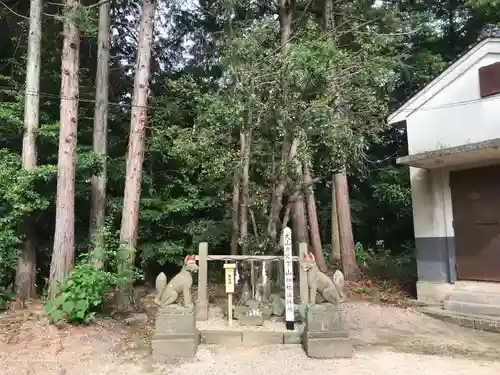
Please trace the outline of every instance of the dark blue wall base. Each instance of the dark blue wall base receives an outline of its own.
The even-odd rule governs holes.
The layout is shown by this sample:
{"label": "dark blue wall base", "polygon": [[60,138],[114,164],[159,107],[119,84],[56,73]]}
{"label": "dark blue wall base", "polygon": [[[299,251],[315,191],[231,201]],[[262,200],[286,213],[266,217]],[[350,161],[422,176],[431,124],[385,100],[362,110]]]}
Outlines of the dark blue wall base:
{"label": "dark blue wall base", "polygon": [[415,238],[418,281],[451,282],[456,282],[456,270],[455,265],[456,263],[454,237],[423,237],[419,238]]}

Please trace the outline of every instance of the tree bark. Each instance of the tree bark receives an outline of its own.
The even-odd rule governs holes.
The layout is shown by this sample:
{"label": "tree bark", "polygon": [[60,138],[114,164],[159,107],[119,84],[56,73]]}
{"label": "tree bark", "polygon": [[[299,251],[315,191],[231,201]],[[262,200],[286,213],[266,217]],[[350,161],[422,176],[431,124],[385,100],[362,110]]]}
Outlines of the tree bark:
{"label": "tree bark", "polygon": [[[289,49],[289,44],[291,39],[295,8],[295,0],[279,0],[280,40],[283,50]],[[293,231],[297,243],[304,242],[308,243],[307,223],[306,210],[302,189],[300,189],[296,198],[293,202],[292,214],[293,216]],[[292,140],[288,160],[289,162],[294,160],[296,167],[297,181],[303,182],[303,173],[300,161],[296,160],[297,150],[299,143],[298,138],[294,137]]]}
{"label": "tree bark", "polygon": [[340,239],[337,202],[336,195],[335,178],[333,174],[331,184],[332,184],[331,191],[332,204],[331,209],[331,257],[330,262],[332,265],[339,264],[341,260]]}
{"label": "tree bark", "polygon": [[282,206],[282,199],[286,186],[286,176],[284,172],[287,163],[290,150],[290,144],[285,134],[285,136],[282,147],[280,162],[276,169],[277,169],[275,183],[272,191],[269,217],[267,229],[267,235],[273,248],[276,244],[277,230],[278,223],[280,219],[280,214]]}
{"label": "tree bark", "polygon": [[242,160],[241,187],[240,217],[240,238],[242,242],[242,254],[248,254],[248,213],[249,191],[249,165],[250,161],[251,139],[251,130],[247,130],[240,133],[240,137],[243,151]]}
{"label": "tree bark", "polygon": [[[276,180],[272,194],[267,232],[268,237],[272,246],[276,246],[277,228],[281,212],[283,195],[287,184],[286,177],[284,170],[289,159],[290,148],[294,140],[291,140],[289,135],[286,131],[281,151],[281,159],[278,168]],[[289,41],[292,34],[292,26],[294,14],[295,0],[279,0],[278,6],[279,8],[280,38],[282,49],[286,51],[289,47]]]}
{"label": "tree bark", "polygon": [[[59,135],[58,169],[57,180],[56,210],[54,244],[50,270],[49,289],[49,297],[54,298],[57,291],[57,284],[65,279],[71,271],[74,262],[75,242],[74,234],[75,212],[75,160],[77,140],[78,103],[79,91],[79,61],[80,31],[72,17],[65,17],[64,21],[61,78],[60,130]],[[80,6],[80,0],[65,0],[65,10],[73,12]]]}
{"label": "tree bark", "polygon": [[239,205],[240,187],[240,183],[241,169],[239,165],[235,173],[233,185],[232,204],[232,227],[231,250],[231,255],[237,255],[238,253],[239,225]]}
{"label": "tree bark", "polygon": [[[297,192],[297,194],[293,202],[292,210],[293,220],[292,227],[293,225],[293,234],[298,244],[302,242],[308,243],[307,226],[306,212],[303,193],[302,186],[300,186]],[[297,151],[299,144],[298,138],[295,138],[290,149],[289,160],[296,164],[296,171],[299,183],[302,183],[303,179],[303,175],[301,162],[296,159]]]}
{"label": "tree bark", "polygon": [[280,35],[281,46],[286,50],[292,33],[292,25],[293,21],[295,4],[295,0],[279,0],[278,5],[279,9]]}
{"label": "tree bark", "polygon": [[[332,263],[342,261],[342,265],[344,270],[346,280],[357,280],[360,276],[356,261],[354,240],[353,238],[349,197],[347,177],[345,171],[333,175],[332,180]],[[341,10],[342,3],[337,0],[325,0],[324,5],[324,23],[333,44],[336,44],[342,36],[346,23],[342,21],[343,16]],[[332,109],[329,114],[332,119],[342,114],[336,113]]]}
{"label": "tree bark", "polygon": [[333,0],[325,0],[324,3],[324,10],[323,14],[324,20],[324,25],[325,29],[329,32],[330,35],[329,35],[332,40],[332,42],[335,38],[335,26],[334,5],[335,1]]}
{"label": "tree bark", "polygon": [[126,166],[126,178],[124,192],[124,199],[120,235],[120,241],[123,250],[127,252],[126,259],[122,265],[122,269],[128,273],[127,278],[118,292],[118,308],[122,310],[128,310],[132,307],[133,289],[133,279],[130,275],[135,261],[135,256],[139,227],[139,215],[141,191],[142,169],[144,157],[144,146],[145,130],[147,119],[147,111],[151,57],[155,10],[155,0],[143,0],[139,34],[139,41],[134,82],[131,123]]}
{"label": "tree bark", "polygon": [[[110,15],[111,7],[110,2],[101,2],[99,6],[98,60],[97,62],[96,85],[96,97],[93,134],[93,151],[105,157],[107,153],[107,125],[108,103],[109,60],[110,36]],[[106,160],[104,159],[102,165],[101,175],[92,176],[91,214],[90,212],[90,234],[94,249],[102,248],[103,238],[102,239],[105,217],[106,191],[106,181],[107,177],[106,168]],[[99,260],[94,264],[99,268],[103,267],[103,261]]]}
{"label": "tree bark", "polygon": [[255,240],[259,247],[259,249],[261,245],[260,243],[258,229],[254,212],[251,209],[249,210],[252,224]]}
{"label": "tree bark", "polygon": [[327,268],[326,263],[324,259],[319,226],[317,217],[317,213],[315,201],[315,195],[311,177],[309,169],[306,163],[303,164],[304,178],[304,182],[307,187],[307,207],[308,219],[310,230],[310,236],[312,249],[318,266],[321,271],[326,272]]}
{"label": "tree bark", "polygon": [[351,281],[356,281],[360,279],[360,272],[356,260],[355,247],[352,229],[351,216],[349,197],[347,176],[345,171],[335,174],[336,197],[338,210],[340,239],[341,250],[342,266],[345,279]]}
{"label": "tree bark", "polygon": [[[22,167],[27,170],[34,168],[37,164],[37,154],[36,135],[39,125],[39,98],[40,80],[42,21],[42,0],[31,0],[30,5],[30,24],[29,28],[26,82],[25,107],[24,118],[24,131],[22,149]],[[33,223],[29,219],[24,222],[25,230],[25,239],[24,246],[19,258],[16,274],[16,287],[17,297],[23,305],[25,300],[36,296],[36,241],[33,229]]]}

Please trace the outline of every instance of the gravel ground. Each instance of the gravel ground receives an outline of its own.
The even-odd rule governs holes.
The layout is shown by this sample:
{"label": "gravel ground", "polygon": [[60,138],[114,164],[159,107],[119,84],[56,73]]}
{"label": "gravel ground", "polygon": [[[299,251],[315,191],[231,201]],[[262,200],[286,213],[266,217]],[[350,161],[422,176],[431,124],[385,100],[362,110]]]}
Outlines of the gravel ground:
{"label": "gravel ground", "polygon": [[288,375],[290,371],[306,375],[321,372],[343,375],[394,375],[399,374],[410,375],[453,374],[500,375],[500,335],[477,332],[438,321],[411,310],[363,303],[346,304],[347,317],[356,349],[353,359],[325,360],[308,359],[299,346],[246,348],[225,348],[200,345],[195,359],[166,365],[154,364],[150,360],[142,331],[135,331],[109,320],[90,327],[72,327],[61,331],[42,320],[25,322],[14,332],[0,332],[0,374],[5,375],[84,375],[102,375],[106,374],[141,375],[151,374],[188,375],[199,373],[208,375],[259,374]]}
{"label": "gravel ground", "polygon": [[465,374],[470,375],[498,375],[500,370],[500,363],[496,363],[463,359],[441,358],[433,356],[398,353],[388,351],[366,352],[356,353],[353,359],[325,360],[317,360],[309,359],[300,347],[293,346],[289,348],[281,347],[274,347],[233,350],[205,347],[198,354],[198,362],[182,364],[168,371],[168,375],[184,375],[197,373],[212,374],[232,374],[236,375],[263,374],[283,375],[293,373],[302,374],[371,375],[379,374],[390,375],[406,374],[431,375],[439,374],[444,375],[452,374],[457,375]]}

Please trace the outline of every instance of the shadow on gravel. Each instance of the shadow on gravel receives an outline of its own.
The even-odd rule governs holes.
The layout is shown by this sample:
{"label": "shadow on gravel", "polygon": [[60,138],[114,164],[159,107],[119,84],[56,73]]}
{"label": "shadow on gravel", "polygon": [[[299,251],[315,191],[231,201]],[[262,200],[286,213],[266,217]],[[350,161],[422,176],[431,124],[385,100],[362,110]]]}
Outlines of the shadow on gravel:
{"label": "shadow on gravel", "polygon": [[389,348],[394,351],[419,354],[458,356],[468,358],[495,359],[500,358],[500,334],[473,330],[439,320],[423,314],[410,308],[404,309],[395,307],[365,303],[346,304],[346,315],[351,331],[351,336],[357,350],[369,350],[378,347]]}

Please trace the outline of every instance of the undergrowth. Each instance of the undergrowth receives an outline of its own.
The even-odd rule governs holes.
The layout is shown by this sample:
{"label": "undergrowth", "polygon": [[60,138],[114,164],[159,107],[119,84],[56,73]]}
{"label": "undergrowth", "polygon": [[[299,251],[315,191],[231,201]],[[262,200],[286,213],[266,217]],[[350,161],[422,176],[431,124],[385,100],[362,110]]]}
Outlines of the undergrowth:
{"label": "undergrowth", "polygon": [[95,258],[86,254],[76,265],[67,279],[60,283],[56,297],[48,300],[44,303],[44,309],[51,323],[58,323],[64,320],[70,323],[87,324],[93,321],[97,313],[102,307],[106,295],[112,291],[118,283],[118,278],[115,274],[104,269],[96,268],[94,265]]}
{"label": "undergrowth", "polygon": [[11,302],[15,300],[15,294],[11,287],[1,287],[0,285],[0,311],[3,311],[8,309]]}
{"label": "undergrowth", "polygon": [[[119,246],[114,233],[109,232],[109,227],[106,227],[101,237],[102,241],[97,250],[82,255],[68,277],[58,285],[58,289],[54,299],[47,299],[44,304],[45,311],[51,323],[56,324],[63,321],[73,324],[89,324],[94,320],[98,312],[102,311],[103,305],[107,296],[117,288],[133,283],[140,276],[134,269],[130,270],[119,265],[125,264],[130,249]],[[104,268],[95,267],[98,262],[105,264]]]}
{"label": "undergrowth", "polygon": [[[404,246],[400,252],[396,254],[392,251],[385,248],[383,243],[379,242],[376,246],[372,248],[363,246],[359,241],[355,246],[356,260],[359,267],[364,275],[377,279],[397,282],[406,285],[410,285],[416,282],[417,274],[416,262],[413,250],[410,246]],[[331,248],[328,244],[323,250],[324,258],[328,263],[331,253]]]}
{"label": "undergrowth", "polygon": [[379,243],[376,247],[372,248],[364,247],[361,243],[357,243],[355,249],[358,266],[366,273],[375,278],[382,280],[389,280],[398,282],[405,285],[410,285],[416,282],[417,276],[416,262],[413,251],[410,246],[405,246],[400,253],[396,254],[390,250],[383,247],[383,243]]}

